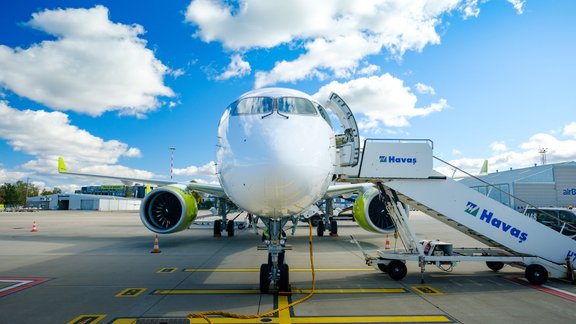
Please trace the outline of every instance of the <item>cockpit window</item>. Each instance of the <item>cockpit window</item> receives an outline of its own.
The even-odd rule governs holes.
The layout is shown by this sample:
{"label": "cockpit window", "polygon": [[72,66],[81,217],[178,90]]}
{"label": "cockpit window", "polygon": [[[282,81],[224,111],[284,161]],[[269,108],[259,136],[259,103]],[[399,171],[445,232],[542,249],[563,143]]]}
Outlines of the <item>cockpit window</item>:
{"label": "cockpit window", "polygon": [[287,114],[310,115],[316,115],[317,113],[315,108],[313,104],[308,100],[303,98],[291,97],[283,97],[278,99],[278,112]]}
{"label": "cockpit window", "polygon": [[264,114],[269,113],[273,111],[273,102],[272,98],[268,97],[250,97],[248,98],[241,99],[233,103],[230,107],[230,111],[231,115],[259,114]]}

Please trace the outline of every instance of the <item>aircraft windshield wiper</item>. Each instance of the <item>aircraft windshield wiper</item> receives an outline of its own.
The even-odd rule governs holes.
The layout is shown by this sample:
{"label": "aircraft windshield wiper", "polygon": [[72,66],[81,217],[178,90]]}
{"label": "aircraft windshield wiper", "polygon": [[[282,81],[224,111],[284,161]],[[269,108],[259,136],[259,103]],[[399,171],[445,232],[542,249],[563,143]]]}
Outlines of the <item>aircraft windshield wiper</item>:
{"label": "aircraft windshield wiper", "polygon": [[289,116],[285,115],[281,113],[277,110],[276,109],[277,114],[281,116],[287,118],[285,119],[289,119]]}
{"label": "aircraft windshield wiper", "polygon": [[267,117],[270,116],[275,112],[273,111],[272,111],[267,114],[260,117],[263,119]]}

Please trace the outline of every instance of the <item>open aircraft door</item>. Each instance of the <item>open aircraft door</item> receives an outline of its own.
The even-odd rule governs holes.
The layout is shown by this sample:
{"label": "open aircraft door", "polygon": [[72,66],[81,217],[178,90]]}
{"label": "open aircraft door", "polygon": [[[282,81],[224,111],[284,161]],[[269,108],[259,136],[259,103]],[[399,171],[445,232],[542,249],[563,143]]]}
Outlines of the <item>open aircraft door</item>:
{"label": "open aircraft door", "polygon": [[336,134],[336,146],[338,150],[339,159],[340,163],[339,167],[353,167],[358,164],[360,156],[360,141],[358,128],[353,114],[349,107],[341,97],[335,93],[331,93],[329,100],[326,106],[337,116],[344,130],[344,134]]}

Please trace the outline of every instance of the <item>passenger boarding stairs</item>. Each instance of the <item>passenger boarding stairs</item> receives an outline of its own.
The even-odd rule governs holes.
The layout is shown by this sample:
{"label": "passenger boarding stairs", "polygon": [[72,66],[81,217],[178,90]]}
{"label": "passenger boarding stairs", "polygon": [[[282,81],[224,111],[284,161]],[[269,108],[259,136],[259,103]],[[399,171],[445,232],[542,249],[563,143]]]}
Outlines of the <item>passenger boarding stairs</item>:
{"label": "passenger boarding stairs", "polygon": [[393,190],[393,194],[402,202],[435,218],[467,235],[472,237],[489,246],[499,248],[517,256],[537,257],[547,264],[552,263],[562,267],[569,261],[576,265],[576,240],[535,220],[452,179],[448,178],[432,169],[432,142],[427,140],[418,142],[373,140],[366,140],[359,167],[346,175],[341,176],[342,181],[361,182],[372,182]]}

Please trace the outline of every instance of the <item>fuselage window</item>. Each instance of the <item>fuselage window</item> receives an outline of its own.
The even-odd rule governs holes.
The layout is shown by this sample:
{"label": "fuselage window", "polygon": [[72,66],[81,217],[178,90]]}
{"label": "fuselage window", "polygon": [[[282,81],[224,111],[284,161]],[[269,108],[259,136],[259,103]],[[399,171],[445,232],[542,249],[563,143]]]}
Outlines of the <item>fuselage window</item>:
{"label": "fuselage window", "polygon": [[231,115],[261,114],[269,113],[273,111],[273,102],[272,98],[268,97],[252,97],[248,98],[241,99],[233,103],[230,107],[230,111]]}
{"label": "fuselage window", "polygon": [[278,112],[287,114],[310,115],[316,115],[317,113],[315,108],[313,104],[308,100],[303,98],[291,97],[283,97],[278,99]]}

